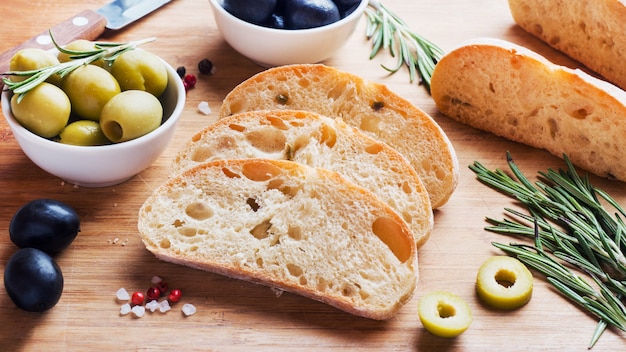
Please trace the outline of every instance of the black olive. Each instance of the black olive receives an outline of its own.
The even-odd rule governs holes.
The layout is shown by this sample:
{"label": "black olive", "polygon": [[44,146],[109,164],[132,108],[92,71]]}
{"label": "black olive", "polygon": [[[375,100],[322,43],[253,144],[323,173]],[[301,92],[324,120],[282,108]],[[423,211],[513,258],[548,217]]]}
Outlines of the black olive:
{"label": "black olive", "polygon": [[335,3],[331,0],[288,0],[285,5],[285,23],[288,29],[303,29],[319,27],[338,21],[340,18],[340,13]]}
{"label": "black olive", "polygon": [[247,22],[257,24],[261,24],[268,21],[275,9],[277,0],[224,0],[223,5],[224,9],[236,17]]}
{"label": "black olive", "polygon": [[39,249],[51,255],[56,253],[68,247],[75,238],[80,230],[80,220],[76,212],[68,205],[59,201],[48,199],[37,199],[26,204],[16,211],[10,222],[9,228],[10,238],[18,247],[23,248],[30,247]]}
{"label": "black olive", "polygon": [[338,7],[343,7],[345,8],[357,5],[362,1],[360,0],[333,0]]}
{"label": "black olive", "polygon": [[60,299],[63,289],[64,282],[62,273],[58,264],[46,253],[40,250],[33,248],[23,248],[14,253],[8,261],[5,268],[4,277],[4,284],[6,292],[18,308],[28,311],[35,312],[43,312],[55,306]]}

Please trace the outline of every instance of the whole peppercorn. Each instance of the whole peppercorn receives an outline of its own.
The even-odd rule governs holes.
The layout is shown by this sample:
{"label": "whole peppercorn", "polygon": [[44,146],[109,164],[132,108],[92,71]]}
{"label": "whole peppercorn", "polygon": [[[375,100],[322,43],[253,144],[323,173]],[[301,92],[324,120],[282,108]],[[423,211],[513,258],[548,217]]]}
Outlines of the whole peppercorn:
{"label": "whole peppercorn", "polygon": [[183,66],[179,66],[176,70],[176,71],[178,75],[181,79],[184,78],[184,77],[186,73],[186,68]]}
{"label": "whole peppercorn", "polygon": [[205,74],[209,75],[214,73],[215,72],[215,68],[213,64],[209,59],[205,58],[198,63],[198,69],[201,74]]}

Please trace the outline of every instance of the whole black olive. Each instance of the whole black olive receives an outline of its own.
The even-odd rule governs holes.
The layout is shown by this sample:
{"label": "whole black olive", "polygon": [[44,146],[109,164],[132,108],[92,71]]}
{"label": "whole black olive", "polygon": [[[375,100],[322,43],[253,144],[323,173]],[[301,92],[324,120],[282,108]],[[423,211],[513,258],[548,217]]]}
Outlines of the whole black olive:
{"label": "whole black olive", "polygon": [[10,222],[9,228],[10,238],[18,247],[23,248],[30,247],[39,249],[49,254],[54,254],[68,247],[75,238],[80,230],[80,220],[76,212],[68,205],[59,201],[48,199],[37,199],[26,204],[16,211]]}
{"label": "whole black olive", "polygon": [[287,28],[292,29],[303,29],[319,27],[338,21],[340,18],[340,13],[335,3],[331,0],[287,0],[285,7],[285,23]]}
{"label": "whole black olive", "polygon": [[4,277],[4,285],[8,295],[18,308],[28,311],[35,312],[42,312],[51,308],[56,305],[60,298],[63,290],[64,281],[60,267],[48,254],[40,250],[33,248],[23,248],[14,253],[8,261],[5,268]]}
{"label": "whole black olive", "polygon": [[236,17],[247,22],[258,24],[262,24],[268,20],[275,9],[277,0],[224,0],[223,5],[224,9]]}

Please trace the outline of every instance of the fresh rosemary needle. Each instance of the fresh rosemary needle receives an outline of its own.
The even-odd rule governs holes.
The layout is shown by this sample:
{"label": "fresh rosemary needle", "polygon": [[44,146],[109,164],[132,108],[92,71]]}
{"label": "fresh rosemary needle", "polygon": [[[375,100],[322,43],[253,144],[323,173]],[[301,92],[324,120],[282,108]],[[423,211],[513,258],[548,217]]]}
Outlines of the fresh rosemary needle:
{"label": "fresh rosemary needle", "polygon": [[[104,60],[107,64],[111,64],[118,56],[143,44],[156,40],[156,38],[149,38],[141,40],[124,43],[115,43],[95,42],[95,50],[85,51],[77,51],[67,50],[59,46],[50,32],[50,35],[55,46],[60,52],[68,54],[72,60],[55,65],[44,67],[36,70],[24,71],[11,71],[3,73],[3,82],[6,87],[14,93],[18,95],[18,103],[22,99],[24,95],[53,75],[58,75],[62,78],[81,66],[89,64],[100,59]],[[12,81],[9,76],[15,75],[29,77],[21,81]]]}
{"label": "fresh rosemary needle", "polygon": [[[539,172],[539,181],[531,183],[513,161],[511,155],[507,151],[507,162],[515,178],[500,170],[489,170],[477,161],[469,167],[481,182],[516,199],[526,207],[528,214],[509,208],[505,209],[510,217],[503,220],[486,219],[491,225],[486,230],[519,238],[529,238],[534,245],[517,243],[505,244],[493,242],[494,246],[519,259],[528,266],[545,275],[547,280],[561,293],[575,303],[597,317],[599,321],[588,348],[592,348],[608,325],[626,332],[626,307],[623,302],[626,295],[626,226],[623,220],[626,214],[623,208],[607,193],[591,184],[588,177],[580,178],[566,154],[564,158],[567,166],[566,170]],[[613,208],[610,212],[604,204]],[[577,268],[581,275],[574,273]]]}
{"label": "fresh rosemary needle", "polygon": [[369,5],[365,12],[367,17],[366,38],[372,41],[372,48],[370,59],[374,58],[382,49],[387,49],[392,57],[397,57],[397,64],[394,68],[381,65],[388,72],[395,73],[405,65],[409,71],[410,82],[414,82],[417,78],[429,91],[432,74],[436,64],[444,54],[443,50],[427,39],[412,30],[408,24],[381,3],[375,0],[369,0]]}

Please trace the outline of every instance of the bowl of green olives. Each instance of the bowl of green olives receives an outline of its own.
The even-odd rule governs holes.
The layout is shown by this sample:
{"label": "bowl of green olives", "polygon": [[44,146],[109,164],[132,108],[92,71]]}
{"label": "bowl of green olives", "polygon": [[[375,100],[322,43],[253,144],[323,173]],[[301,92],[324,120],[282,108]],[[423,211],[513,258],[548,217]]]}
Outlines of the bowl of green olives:
{"label": "bowl of green olives", "polygon": [[[112,66],[105,69],[94,64],[84,65],[57,82],[44,81],[23,95],[22,100],[16,99],[18,95],[10,89],[3,90],[1,98],[2,112],[18,144],[26,156],[38,167],[68,183],[88,187],[106,187],[122,183],[149,167],[161,154],[170,142],[184,107],[186,96],[182,81],[174,68],[158,57],[151,54],[161,71],[159,87],[133,86],[134,82],[147,82],[146,76],[152,74],[147,65],[140,67],[123,67],[127,62],[146,62],[133,58],[117,60]],[[90,82],[111,82],[103,88],[89,89],[81,85],[92,86]],[[122,79],[113,79],[115,67],[126,76]],[[128,51],[143,55],[142,48]],[[138,72],[142,72],[143,77],[132,77]],[[94,96],[89,96],[91,91],[95,91]]]}
{"label": "bowl of green olives", "polygon": [[347,40],[353,33],[368,4],[368,0],[209,0],[212,8],[215,21],[225,41],[235,50],[263,67],[271,67],[292,64],[300,64],[319,63],[329,58],[344,45]]}

